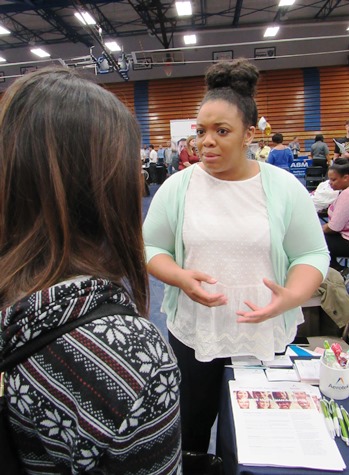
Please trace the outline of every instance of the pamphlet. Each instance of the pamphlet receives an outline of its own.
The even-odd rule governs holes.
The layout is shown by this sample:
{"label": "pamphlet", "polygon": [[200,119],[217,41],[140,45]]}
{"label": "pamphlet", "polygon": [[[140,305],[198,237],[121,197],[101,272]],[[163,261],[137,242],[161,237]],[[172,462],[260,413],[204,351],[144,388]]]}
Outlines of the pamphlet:
{"label": "pamphlet", "polygon": [[229,385],[236,435],[238,462],[242,464],[253,465],[301,467],[324,470],[342,471],[346,466],[335,442],[331,437],[326,427],[325,421],[319,407],[320,393],[318,388],[306,384],[294,382],[269,383],[252,386],[239,381],[230,381]]}

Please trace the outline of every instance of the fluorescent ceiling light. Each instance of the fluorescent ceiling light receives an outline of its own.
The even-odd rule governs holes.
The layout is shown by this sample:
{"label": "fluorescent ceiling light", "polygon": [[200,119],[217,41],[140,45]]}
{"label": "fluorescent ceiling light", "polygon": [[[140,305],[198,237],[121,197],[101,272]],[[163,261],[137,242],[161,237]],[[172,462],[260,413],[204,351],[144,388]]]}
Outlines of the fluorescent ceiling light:
{"label": "fluorescent ceiling light", "polygon": [[0,62],[6,62],[7,60],[3,57],[0,56]]}
{"label": "fluorescent ceiling light", "polygon": [[191,2],[189,1],[178,1],[175,3],[176,7],[178,16],[188,16],[192,15],[192,9]]}
{"label": "fluorescent ceiling light", "polygon": [[33,48],[35,49],[31,49],[31,52],[36,55],[42,58],[49,57],[50,57],[50,54],[42,49],[40,48]]}
{"label": "fluorescent ceiling light", "polygon": [[113,41],[109,42],[105,42],[105,46],[112,52],[117,51],[121,51],[121,47],[119,46],[117,42]]}
{"label": "fluorescent ceiling light", "polygon": [[278,6],[281,7],[286,6],[290,6],[294,4],[295,2],[295,0],[280,0]]}
{"label": "fluorescent ceiling light", "polygon": [[2,26],[0,26],[0,35],[4,35],[11,34],[11,32],[9,30]]}
{"label": "fluorescent ceiling light", "polygon": [[265,32],[264,35],[264,37],[275,37],[279,30],[279,26],[274,26],[272,27],[268,27]]}
{"label": "fluorescent ceiling light", "polygon": [[75,12],[74,15],[79,21],[85,25],[92,25],[96,24],[96,22],[92,16],[87,12],[81,12],[83,13]]}
{"label": "fluorescent ceiling light", "polygon": [[196,35],[184,35],[184,43],[187,45],[197,44],[195,43],[197,42]]}

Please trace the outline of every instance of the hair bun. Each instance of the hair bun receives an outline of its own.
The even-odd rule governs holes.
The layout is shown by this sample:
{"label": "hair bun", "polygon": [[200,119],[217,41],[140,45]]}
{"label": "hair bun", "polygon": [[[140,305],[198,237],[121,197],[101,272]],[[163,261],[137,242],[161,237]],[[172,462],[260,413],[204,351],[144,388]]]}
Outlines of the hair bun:
{"label": "hair bun", "polygon": [[228,62],[219,62],[211,66],[206,73],[205,79],[208,90],[211,90],[219,88],[230,88],[243,96],[247,96],[254,97],[259,76],[259,71],[255,66],[246,59],[241,58],[236,60]]}

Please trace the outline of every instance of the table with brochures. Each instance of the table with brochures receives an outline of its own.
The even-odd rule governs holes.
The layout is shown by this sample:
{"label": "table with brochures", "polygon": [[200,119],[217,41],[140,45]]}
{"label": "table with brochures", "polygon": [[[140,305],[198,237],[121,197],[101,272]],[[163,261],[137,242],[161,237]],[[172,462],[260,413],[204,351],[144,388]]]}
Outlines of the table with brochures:
{"label": "table with brochures", "polygon": [[[218,423],[217,440],[217,452],[223,458],[224,470],[224,475],[336,475],[340,474],[349,475],[349,448],[340,438],[336,437],[336,443],[342,456],[347,468],[342,471],[319,470],[306,468],[262,466],[241,465],[237,463],[237,449],[235,437],[235,431],[232,407],[230,399],[229,381],[234,379],[234,373],[232,368],[226,368],[224,373],[220,404],[220,410]],[[349,412],[349,399],[340,402]]]}

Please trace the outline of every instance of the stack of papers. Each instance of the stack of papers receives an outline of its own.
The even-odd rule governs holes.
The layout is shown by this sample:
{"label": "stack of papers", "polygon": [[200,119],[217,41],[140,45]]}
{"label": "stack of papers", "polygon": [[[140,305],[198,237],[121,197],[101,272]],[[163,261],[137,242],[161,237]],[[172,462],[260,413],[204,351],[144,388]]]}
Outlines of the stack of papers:
{"label": "stack of papers", "polygon": [[299,376],[301,382],[313,385],[319,385],[320,369],[320,359],[319,358],[315,359],[305,359],[307,360],[299,359],[294,361],[295,368]]}

